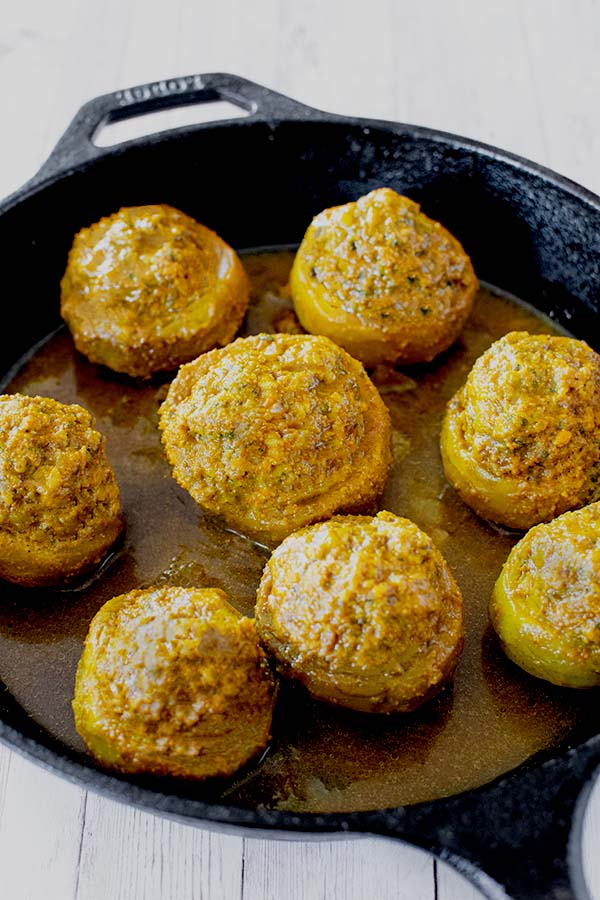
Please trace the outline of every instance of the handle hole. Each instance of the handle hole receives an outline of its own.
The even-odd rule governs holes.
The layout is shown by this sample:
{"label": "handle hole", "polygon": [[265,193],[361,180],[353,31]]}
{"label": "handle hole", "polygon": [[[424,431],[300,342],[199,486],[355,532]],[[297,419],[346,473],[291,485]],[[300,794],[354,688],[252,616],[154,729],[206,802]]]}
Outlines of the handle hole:
{"label": "handle hole", "polygon": [[114,121],[109,120],[100,124],[92,138],[94,145],[100,148],[108,147],[148,135],[181,127],[205,123],[245,117],[253,113],[254,108],[246,109],[226,100],[210,101],[152,112]]}

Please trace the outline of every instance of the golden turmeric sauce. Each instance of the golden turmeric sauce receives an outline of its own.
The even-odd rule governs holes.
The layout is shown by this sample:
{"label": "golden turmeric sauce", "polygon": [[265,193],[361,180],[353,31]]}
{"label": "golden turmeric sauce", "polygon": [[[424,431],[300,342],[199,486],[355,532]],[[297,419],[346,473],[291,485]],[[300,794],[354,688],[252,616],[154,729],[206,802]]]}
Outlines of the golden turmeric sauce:
{"label": "golden turmeric sauce", "polygon": [[[445,403],[464,380],[475,358],[506,331],[555,332],[559,329],[527,307],[482,288],[463,335],[450,351],[431,364],[397,371],[379,366],[372,375],[392,413],[395,462],[380,506],[412,519],[432,536],[447,560],[463,592],[466,609],[466,648],[453,682],[442,694],[410,716],[371,716],[335,709],[311,700],[298,687],[282,686],[270,749],[261,761],[228,785],[179,787],[194,796],[224,796],[230,804],[315,812],[344,811],[390,807],[445,796],[483,784],[565,737],[590,710],[596,695],[558,689],[526,675],[504,658],[488,625],[487,602],[502,565],[518,536],[500,531],[474,516],[445,481],[439,454],[439,431]],[[158,584],[221,587],[244,614],[251,614],[256,590],[268,551],[209,519],[172,478],[160,444],[156,413],[167,389],[163,383],[137,384],[93,365],[75,352],[69,333],[61,329],[25,362],[6,390],[48,396],[87,407],[95,417],[120,486],[127,527],[124,542],[102,572],[86,586],[66,592],[27,591],[0,584],[0,679],[33,719],[72,749],[86,752],[75,730],[71,706],[76,666],[91,617],[106,600],[127,590]],[[297,329],[284,288],[294,255],[284,251],[245,255],[244,262],[254,287],[244,333]]]}

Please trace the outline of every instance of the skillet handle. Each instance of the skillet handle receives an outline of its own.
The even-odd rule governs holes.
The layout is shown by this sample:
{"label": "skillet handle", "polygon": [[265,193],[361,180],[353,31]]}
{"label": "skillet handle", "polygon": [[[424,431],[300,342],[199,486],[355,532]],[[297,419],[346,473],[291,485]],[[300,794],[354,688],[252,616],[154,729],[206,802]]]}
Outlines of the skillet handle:
{"label": "skillet handle", "polygon": [[268,121],[280,118],[301,118],[314,113],[313,109],[274,91],[238,76],[224,73],[210,73],[178,77],[140,85],[97,97],[82,106],[33,180],[37,183],[102,155],[107,151],[93,144],[93,137],[101,125],[176,107],[219,101],[227,101],[248,112],[248,118],[260,121]]}
{"label": "skillet handle", "polygon": [[561,757],[526,767],[493,783],[485,788],[432,804],[425,804],[389,812],[385,828],[372,829],[417,844],[450,864],[473,883],[491,900],[508,897],[514,900],[591,900],[584,878],[582,852],[583,820],[596,769],[600,762],[600,736]]}

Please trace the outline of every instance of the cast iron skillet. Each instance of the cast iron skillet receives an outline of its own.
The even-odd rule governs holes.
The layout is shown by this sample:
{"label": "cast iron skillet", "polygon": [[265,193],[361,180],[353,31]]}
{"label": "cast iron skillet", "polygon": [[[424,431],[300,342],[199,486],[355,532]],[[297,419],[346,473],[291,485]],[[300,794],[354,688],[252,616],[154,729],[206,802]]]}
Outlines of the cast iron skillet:
{"label": "cast iron skillet", "polygon": [[[122,206],[164,200],[206,222],[237,248],[298,242],[314,212],[352,199],[385,184],[422,202],[428,214],[441,221],[463,242],[481,278],[533,303],[599,349],[600,273],[600,199],[570,181],[525,160],[478,143],[418,127],[337,116],[317,111],[236,76],[210,73],[139,86],[92,100],[80,110],[39,174],[0,206],[0,235],[5,323],[0,335],[0,359],[6,372],[27,349],[58,325],[57,292],[68,248],[77,229]],[[509,894],[517,900],[588,898],[582,870],[581,835],[584,807],[600,757],[600,736],[595,721],[571,736],[568,744],[535,758],[484,787],[441,800],[399,808],[349,814],[310,815],[264,809],[241,809],[156,790],[98,770],[33,722],[5,688],[0,693],[0,738],[13,748],[83,786],[164,815],[217,828],[239,827],[277,834],[369,833],[406,840],[450,862],[492,899]],[[246,118],[173,130],[100,150],[91,141],[99,125],[165,108],[226,99],[249,113]]]}

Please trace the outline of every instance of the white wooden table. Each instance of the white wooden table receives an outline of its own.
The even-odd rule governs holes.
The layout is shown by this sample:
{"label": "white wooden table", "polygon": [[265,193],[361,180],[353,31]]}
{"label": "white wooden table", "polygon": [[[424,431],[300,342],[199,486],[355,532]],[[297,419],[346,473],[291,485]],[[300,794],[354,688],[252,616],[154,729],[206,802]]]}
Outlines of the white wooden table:
{"label": "white wooden table", "polygon": [[[12,191],[34,173],[79,105],[92,96],[132,84],[200,71],[229,71],[246,76],[315,106],[343,113],[394,119],[445,129],[496,144],[547,165],[600,193],[600,0],[336,0],[37,0],[0,1],[0,196]],[[163,820],[88,794],[0,748],[0,899],[42,900],[209,900],[363,900],[454,900],[481,897],[466,881],[419,851],[388,841],[369,839],[292,843],[225,836]],[[596,791],[590,808],[586,838],[589,882],[600,899],[600,790]]]}

